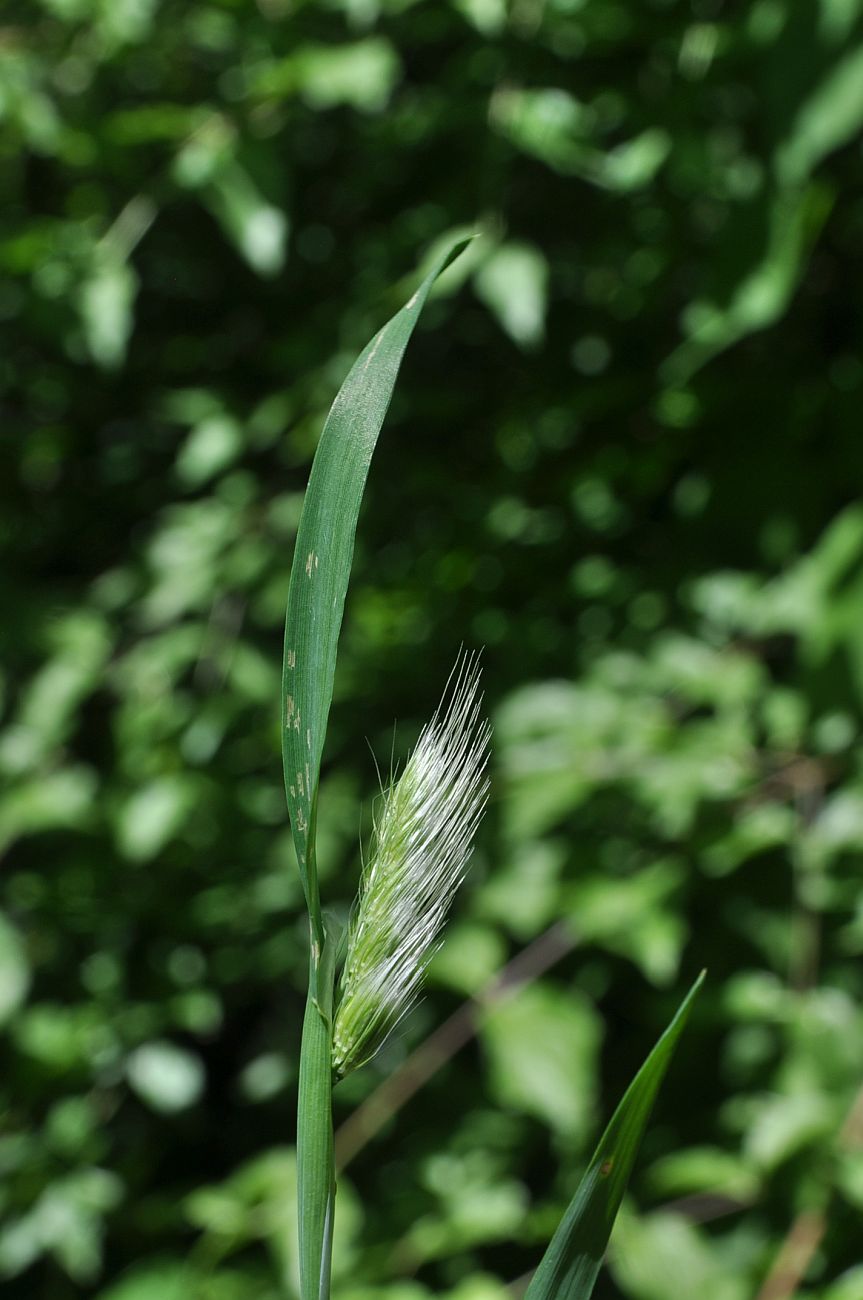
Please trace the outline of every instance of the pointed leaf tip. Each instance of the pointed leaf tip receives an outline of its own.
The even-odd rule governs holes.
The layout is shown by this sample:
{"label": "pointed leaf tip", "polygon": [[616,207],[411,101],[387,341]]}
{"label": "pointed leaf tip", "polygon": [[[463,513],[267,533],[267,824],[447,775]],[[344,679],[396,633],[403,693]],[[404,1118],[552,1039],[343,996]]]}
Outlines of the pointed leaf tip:
{"label": "pointed leaf tip", "polygon": [[652,1106],[690,1012],[694,1000],[704,981],[706,972],[702,971],[626,1092],[603,1135],[578,1188],[527,1291],[525,1300],[587,1300],[592,1294],[613,1225],[625,1191]]}

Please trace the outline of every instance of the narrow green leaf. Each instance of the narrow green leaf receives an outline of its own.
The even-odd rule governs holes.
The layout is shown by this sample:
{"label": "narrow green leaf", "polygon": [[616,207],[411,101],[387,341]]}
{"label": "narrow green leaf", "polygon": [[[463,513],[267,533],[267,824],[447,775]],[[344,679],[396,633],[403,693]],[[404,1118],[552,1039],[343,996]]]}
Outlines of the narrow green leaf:
{"label": "narrow green leaf", "polygon": [[617,1213],[624,1194],[648,1117],[696,995],[704,979],[703,971],[631,1084],[609,1123],[573,1198],[526,1293],[526,1300],[587,1300],[592,1293]]}
{"label": "narrow green leaf", "polygon": [[316,944],[319,951],[323,936],[314,851],[314,831],[320,763],[332,694],[337,647],[353,553],[358,514],[372,454],[385,417],[404,352],[434,280],[467,240],[460,236],[442,252],[408,303],[378,332],[359,357],[339,391],[322,432],[304,502],[292,568],[286,621],[282,684],[282,748],[286,793],[296,851]]}

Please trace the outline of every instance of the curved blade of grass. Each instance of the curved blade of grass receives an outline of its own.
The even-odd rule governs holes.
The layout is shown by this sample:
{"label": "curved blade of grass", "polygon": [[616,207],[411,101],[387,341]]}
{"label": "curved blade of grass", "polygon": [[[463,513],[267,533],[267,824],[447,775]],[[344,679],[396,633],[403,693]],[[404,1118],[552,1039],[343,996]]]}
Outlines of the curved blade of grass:
{"label": "curved blade of grass", "polygon": [[332,693],[338,641],[351,566],[359,508],[373,451],[388,407],[403,355],[434,280],[467,240],[462,236],[444,249],[408,303],[378,332],[357,360],[340,389],[325,424],[313,464],[298,531],[290,583],[285,632],[282,686],[282,746],[285,787],[295,847],[311,920],[315,951],[319,954],[324,939],[314,854],[314,831],[319,770]]}
{"label": "curved blade of grass", "polygon": [[577,1190],[526,1293],[525,1300],[588,1300],[592,1292],[652,1106],[704,976],[702,972],[628,1089],[605,1131]]}

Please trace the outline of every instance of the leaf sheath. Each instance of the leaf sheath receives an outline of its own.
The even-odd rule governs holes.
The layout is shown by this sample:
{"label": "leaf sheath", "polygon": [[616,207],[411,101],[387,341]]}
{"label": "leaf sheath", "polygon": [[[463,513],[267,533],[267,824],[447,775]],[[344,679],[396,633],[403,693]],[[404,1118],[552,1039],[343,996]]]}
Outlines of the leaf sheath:
{"label": "leaf sheath", "polygon": [[328,1300],[335,1188],[332,1110],[332,1008],[336,958],[340,934],[334,929],[327,934],[316,982],[317,996],[311,978],[305,1013],[301,1047],[297,1125],[297,1156],[300,1293],[301,1300]]}

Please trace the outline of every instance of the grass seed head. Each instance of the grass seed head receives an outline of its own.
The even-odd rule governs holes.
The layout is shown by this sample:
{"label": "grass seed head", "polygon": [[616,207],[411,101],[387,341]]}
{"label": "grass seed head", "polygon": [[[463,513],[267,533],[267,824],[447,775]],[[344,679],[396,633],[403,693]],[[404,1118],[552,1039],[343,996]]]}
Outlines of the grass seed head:
{"label": "grass seed head", "polygon": [[415,1001],[455,892],[464,876],[488,793],[487,762],[491,727],[481,716],[480,673],[476,655],[459,656],[438,711],[423,730],[401,776],[386,792],[375,826],[372,852],[364,870],[358,902],[352,915],[333,1036],[333,1067],[341,1078],[370,1059]]}

